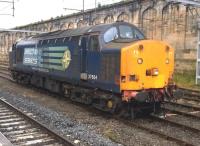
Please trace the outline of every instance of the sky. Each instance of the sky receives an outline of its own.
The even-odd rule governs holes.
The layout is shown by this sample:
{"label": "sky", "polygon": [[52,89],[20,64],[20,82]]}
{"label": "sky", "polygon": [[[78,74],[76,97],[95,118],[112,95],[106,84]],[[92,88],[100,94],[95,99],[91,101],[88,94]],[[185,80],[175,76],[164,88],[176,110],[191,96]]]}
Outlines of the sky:
{"label": "sky", "polygon": [[[12,7],[13,5],[9,3],[5,3],[0,1],[0,29],[3,29],[14,28],[14,27],[28,24],[40,21],[49,19],[53,17],[70,14],[72,13],[76,13],[77,11],[66,10],[63,8],[68,8],[77,9],[81,10],[83,6],[83,0],[15,0],[15,17],[11,16],[12,14]],[[85,8],[88,9],[95,8],[95,0],[85,0]],[[97,0],[96,4],[100,3],[103,5],[121,1],[122,0]],[[9,15],[3,15],[5,14],[11,14]],[[11,1],[13,0],[9,0],[7,1]]]}

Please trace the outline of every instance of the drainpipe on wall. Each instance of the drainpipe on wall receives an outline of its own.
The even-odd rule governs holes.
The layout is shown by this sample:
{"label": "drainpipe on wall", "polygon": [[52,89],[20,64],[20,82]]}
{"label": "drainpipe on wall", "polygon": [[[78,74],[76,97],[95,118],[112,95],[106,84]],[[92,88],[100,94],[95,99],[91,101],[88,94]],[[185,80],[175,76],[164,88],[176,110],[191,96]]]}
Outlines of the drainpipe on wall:
{"label": "drainpipe on wall", "polygon": [[197,43],[198,41],[197,48],[197,55],[196,70],[196,84],[199,84],[200,82],[200,19],[198,22],[198,39]]}
{"label": "drainpipe on wall", "polygon": [[142,28],[141,26],[142,31],[145,31],[143,30],[144,28],[143,24],[144,25],[143,23],[144,13],[150,9],[153,9],[154,7],[156,2],[154,1],[156,0],[151,0],[151,2],[152,2],[150,6],[149,6],[142,12],[142,16],[141,21],[142,19],[142,26],[141,24]]}

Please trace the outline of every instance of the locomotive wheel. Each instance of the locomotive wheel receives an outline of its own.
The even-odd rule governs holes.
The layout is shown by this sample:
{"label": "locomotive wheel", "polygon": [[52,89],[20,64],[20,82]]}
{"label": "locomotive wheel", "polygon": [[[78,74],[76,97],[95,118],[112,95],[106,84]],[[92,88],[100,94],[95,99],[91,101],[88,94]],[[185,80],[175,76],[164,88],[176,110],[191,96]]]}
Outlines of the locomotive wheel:
{"label": "locomotive wheel", "polygon": [[117,96],[113,96],[113,97],[109,99],[110,98],[106,99],[100,98],[95,99],[93,105],[92,103],[93,107],[94,107],[100,110],[111,113],[111,114],[115,114],[118,110],[120,104],[120,100]]}
{"label": "locomotive wheel", "polygon": [[74,90],[72,90],[71,95],[71,97],[70,97],[72,101],[73,101],[85,104],[90,105],[92,103],[92,99],[91,96],[86,93]]}

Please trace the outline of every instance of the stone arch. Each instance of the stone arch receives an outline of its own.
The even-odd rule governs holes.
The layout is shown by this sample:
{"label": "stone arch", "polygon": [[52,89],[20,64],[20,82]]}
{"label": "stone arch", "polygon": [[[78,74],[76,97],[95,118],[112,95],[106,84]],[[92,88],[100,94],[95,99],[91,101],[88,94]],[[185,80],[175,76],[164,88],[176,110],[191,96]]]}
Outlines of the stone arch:
{"label": "stone arch", "polygon": [[199,15],[198,8],[195,7],[191,8],[193,7],[188,7],[187,9],[186,7],[187,18],[187,22],[186,27],[187,25],[186,32],[194,35],[197,35],[198,23],[198,19]]}
{"label": "stone arch", "polygon": [[15,35],[16,40],[17,42],[20,38],[20,33],[18,31]]}
{"label": "stone arch", "polygon": [[129,22],[129,15],[127,13],[123,12],[117,17],[117,21],[120,21]]}
{"label": "stone arch", "polygon": [[114,22],[114,18],[113,15],[107,15],[104,20],[105,25],[106,24],[113,23]]}
{"label": "stone arch", "polygon": [[61,25],[59,21],[55,21],[52,26],[53,26],[53,31],[57,31],[60,30],[60,25]]}
{"label": "stone arch", "polygon": [[87,25],[87,22],[83,20],[79,20],[77,24],[77,28],[80,28]]}
{"label": "stone arch", "polygon": [[68,25],[68,29],[74,29],[74,23],[72,22],[71,21]]}
{"label": "stone arch", "polygon": [[101,18],[99,17],[97,17],[93,19],[92,24],[92,25],[96,25],[101,24]]}
{"label": "stone arch", "polygon": [[38,29],[37,30],[37,25],[33,25],[31,29],[33,31],[37,31]]}
{"label": "stone arch", "polygon": [[157,29],[156,31],[157,23],[156,25],[157,21],[156,22],[157,18],[157,10],[155,8],[149,7],[143,11],[142,16],[142,29],[147,38],[154,39],[156,35],[156,33]]}
{"label": "stone arch", "polygon": [[68,29],[68,23],[64,23],[60,26],[60,30],[64,30]]}
{"label": "stone arch", "polygon": [[54,31],[53,30],[53,26],[51,22],[47,24],[47,28],[48,32]]}
{"label": "stone arch", "polygon": [[41,31],[46,32],[48,32],[48,28],[47,24],[44,24],[42,27]]}

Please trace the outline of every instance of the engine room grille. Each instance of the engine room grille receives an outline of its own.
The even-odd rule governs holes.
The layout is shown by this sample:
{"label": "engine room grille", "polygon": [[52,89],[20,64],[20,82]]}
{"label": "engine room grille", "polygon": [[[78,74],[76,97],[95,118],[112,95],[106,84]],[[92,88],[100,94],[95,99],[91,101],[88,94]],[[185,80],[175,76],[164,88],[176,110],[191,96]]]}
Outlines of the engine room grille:
{"label": "engine room grille", "polygon": [[119,78],[120,68],[120,55],[118,54],[104,54],[102,57],[101,73],[101,80],[108,81],[114,81],[117,75]]}

